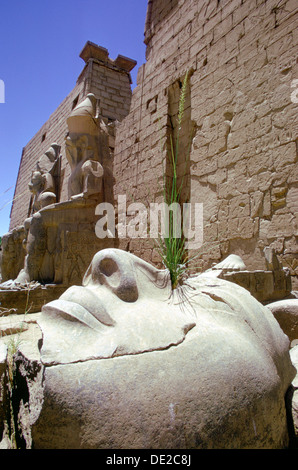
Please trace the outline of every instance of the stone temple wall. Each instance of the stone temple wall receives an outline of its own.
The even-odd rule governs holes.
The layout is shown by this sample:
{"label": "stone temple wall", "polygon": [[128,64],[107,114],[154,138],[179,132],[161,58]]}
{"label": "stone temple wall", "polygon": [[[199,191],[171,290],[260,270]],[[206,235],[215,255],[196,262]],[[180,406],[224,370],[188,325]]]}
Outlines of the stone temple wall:
{"label": "stone temple wall", "polygon": [[[107,50],[88,41],[79,55],[85,62],[85,66],[77,80],[75,87],[52,114],[47,121],[24,148],[22,154],[11,213],[10,230],[22,225],[29,214],[31,194],[28,187],[31,178],[31,174],[36,168],[36,163],[43,153],[47,151],[51,144],[55,142],[61,147],[61,162],[59,192],[58,202],[68,200],[67,183],[70,173],[70,169],[65,154],[65,137],[67,133],[67,125],[66,121],[72,110],[77,104],[81,102],[88,93],[93,93],[97,99],[97,112],[109,123],[116,120],[120,121],[129,113],[131,97],[131,78],[129,72],[137,62],[119,55],[115,61],[110,59]],[[110,139],[111,149],[114,145],[114,138],[111,134]]]}
{"label": "stone temple wall", "polygon": [[[167,149],[169,145],[169,135],[177,136],[177,118],[180,90],[186,71],[190,74],[186,91],[185,110],[180,133],[180,153],[178,163],[178,177],[183,179],[182,202],[202,203],[204,208],[203,244],[195,268],[204,270],[233,252],[240,255],[249,270],[266,269],[264,248],[274,249],[283,265],[291,270],[294,290],[298,288],[298,254],[297,241],[298,187],[297,162],[298,104],[292,101],[294,80],[298,80],[298,28],[297,3],[292,0],[149,0],[145,25],[146,61],[138,70],[137,87],[131,92],[129,72],[136,63],[120,55],[114,60],[109,59],[107,50],[88,41],[80,55],[86,64],[75,87],[23,150],[11,216],[10,230],[22,225],[29,212],[31,195],[27,185],[39,157],[55,142],[61,147],[61,160],[59,202],[67,200],[67,185],[70,169],[66,162],[64,141],[67,130],[66,119],[75,105],[91,92],[96,95],[98,112],[109,123],[119,121],[110,137],[110,148],[115,150],[110,169],[114,184],[110,185],[116,206],[118,195],[125,195],[127,204],[139,201],[149,207],[150,202],[162,202],[163,173],[168,171]],[[152,239],[120,238],[119,247],[128,250],[159,267],[160,261]]]}
{"label": "stone temple wall", "polygon": [[[264,247],[269,247],[274,249],[283,265],[291,270],[293,287],[297,289],[298,263],[298,166],[297,162],[298,126],[298,104],[291,100],[293,79],[298,79],[298,10],[296,0],[200,0],[149,0],[145,29],[146,63],[138,70],[138,86],[134,89],[130,113],[122,122],[117,131],[114,163],[115,195],[126,195],[127,203],[160,201],[163,178],[162,161],[165,157],[165,143],[170,130],[175,133],[175,111],[182,81],[187,71],[190,75],[186,103],[187,124],[182,127],[181,149],[183,154],[187,141],[191,140],[190,162],[186,165],[185,200],[204,203],[204,242],[197,265],[204,270],[231,253],[237,253],[242,257],[248,269],[265,269]],[[121,239],[120,246],[156,264],[159,259],[153,247],[152,240],[148,239]]]}

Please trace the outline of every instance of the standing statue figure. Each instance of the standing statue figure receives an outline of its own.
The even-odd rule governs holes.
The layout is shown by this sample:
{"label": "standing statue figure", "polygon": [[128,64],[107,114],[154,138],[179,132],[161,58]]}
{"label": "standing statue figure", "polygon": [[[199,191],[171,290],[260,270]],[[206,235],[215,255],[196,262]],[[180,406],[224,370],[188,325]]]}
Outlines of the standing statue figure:
{"label": "standing statue figure", "polygon": [[104,171],[101,163],[104,157],[103,153],[107,147],[108,135],[104,125],[96,115],[96,99],[94,95],[90,93],[72,112],[67,120],[68,127],[69,131],[65,139],[66,149],[66,156],[71,169],[71,173],[68,184],[68,191],[69,199],[73,199],[88,198],[94,195],[97,197],[102,193],[102,182]]}

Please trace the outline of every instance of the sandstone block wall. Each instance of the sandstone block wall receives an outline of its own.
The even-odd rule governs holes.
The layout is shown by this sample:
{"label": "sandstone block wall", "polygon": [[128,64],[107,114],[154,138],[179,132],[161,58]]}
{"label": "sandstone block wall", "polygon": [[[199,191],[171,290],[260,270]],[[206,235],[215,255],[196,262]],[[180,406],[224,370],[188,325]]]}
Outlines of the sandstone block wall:
{"label": "sandstone block wall", "polygon": [[[189,100],[191,126],[185,132],[184,141],[191,138],[190,131],[194,126],[186,191],[192,202],[202,202],[204,206],[204,242],[197,268],[206,269],[230,253],[241,255],[249,270],[266,268],[263,249],[268,246],[275,249],[284,267],[290,267],[295,289],[298,272],[298,174],[297,169],[298,105],[291,101],[292,81],[298,78],[298,9],[296,0],[149,0],[145,31],[145,41],[147,45],[147,62],[138,70],[138,85],[133,92],[131,110],[117,130],[114,165],[115,195],[126,194],[129,202],[140,201],[144,203],[160,199],[163,173],[162,161],[165,157],[165,144],[169,130],[169,119],[175,98],[174,88],[180,85],[186,72],[190,71]],[[149,261],[159,262],[150,239],[121,240],[123,249],[129,247],[133,252]]]}
{"label": "sandstone block wall", "polygon": [[[50,145],[55,142],[62,146],[67,132],[66,118],[70,114],[74,100],[83,94],[85,81],[81,80],[64,100],[48,120],[23,149],[15,191],[10,220],[10,230],[19,225],[23,225],[25,218],[28,216],[31,194],[28,187],[31,177],[31,173],[36,169],[36,163],[42,154],[47,151]],[[62,172],[62,179],[65,176]]]}
{"label": "sandstone block wall", "polygon": [[[70,173],[70,169],[65,156],[65,137],[68,130],[66,120],[75,106],[89,93],[93,93],[97,99],[98,113],[108,122],[120,121],[129,113],[131,97],[131,80],[129,72],[136,62],[120,56],[114,61],[110,59],[107,50],[91,43],[87,42],[80,55],[86,64],[79,77],[74,88],[53,113],[48,120],[23,149],[11,213],[10,230],[23,224],[29,210],[31,194],[28,188],[32,172],[36,167],[36,163],[40,157],[50,146],[54,142],[61,146],[61,165],[59,201],[64,201],[68,199],[67,188],[67,183]],[[109,142],[112,150],[115,142],[112,134]]]}

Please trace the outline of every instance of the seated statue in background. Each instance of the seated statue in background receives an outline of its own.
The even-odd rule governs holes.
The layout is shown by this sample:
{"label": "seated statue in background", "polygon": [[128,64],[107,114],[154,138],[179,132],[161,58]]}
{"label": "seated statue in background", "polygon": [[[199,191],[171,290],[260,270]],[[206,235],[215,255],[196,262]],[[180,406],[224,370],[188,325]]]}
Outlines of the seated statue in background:
{"label": "seated statue in background", "polygon": [[29,189],[32,194],[30,205],[29,216],[30,216],[47,206],[48,206],[57,202],[57,186],[55,179],[59,160],[60,146],[53,142],[50,147],[39,159],[36,165],[36,169],[32,172],[31,179],[29,183]]}
{"label": "seated statue in background", "polygon": [[72,171],[68,183],[70,200],[82,198],[87,198],[94,194],[101,194],[102,190],[102,179],[104,171],[102,165],[97,161],[92,159],[94,153],[93,149],[88,147],[88,136],[82,136],[74,142],[68,135],[66,141],[66,155]]}
{"label": "seated statue in background", "polygon": [[104,124],[96,114],[96,99],[94,95],[90,93],[80,104],[76,106],[68,118],[67,123],[69,131],[65,139],[66,156],[71,169],[71,173],[68,182],[68,195],[70,200],[88,198],[94,196],[99,197],[102,193],[102,181],[104,172],[102,164],[108,150],[108,133]]}
{"label": "seated statue in background", "polygon": [[[57,185],[55,181],[60,155],[60,146],[53,142],[50,147],[39,159],[36,165],[36,169],[32,172],[30,181],[28,185],[29,189],[32,194],[27,218],[26,218],[22,227],[24,235],[22,243],[25,256],[23,262],[23,266],[16,277],[7,273],[6,280],[0,285],[4,288],[12,288],[18,285],[25,285],[29,282],[33,281],[39,281],[38,273],[45,253],[46,239],[46,234],[44,229],[39,222],[40,218],[39,211],[57,202]],[[7,234],[8,239],[12,237],[12,234]]]}
{"label": "seated statue in background", "polygon": [[49,205],[56,203],[56,197],[53,178],[50,173],[43,173],[38,170],[32,172],[31,180],[29,184],[29,189],[33,195],[33,202],[31,208],[31,213],[34,213]]}

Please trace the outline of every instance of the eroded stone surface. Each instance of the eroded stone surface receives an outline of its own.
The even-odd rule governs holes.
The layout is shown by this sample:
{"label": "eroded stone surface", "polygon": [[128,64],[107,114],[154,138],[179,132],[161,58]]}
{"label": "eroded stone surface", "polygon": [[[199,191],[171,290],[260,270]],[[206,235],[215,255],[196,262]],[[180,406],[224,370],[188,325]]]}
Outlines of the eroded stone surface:
{"label": "eroded stone surface", "polygon": [[[58,301],[48,304],[41,314],[4,317],[2,322],[16,323],[16,329],[11,329],[12,336],[20,338],[19,350],[14,360],[15,374],[15,385],[12,392],[18,424],[17,445],[22,448],[277,448],[287,447],[289,441],[284,398],[289,385],[295,386],[295,371],[289,359],[289,341],[268,308],[264,307],[243,288],[219,278],[216,269],[187,279],[181,288],[171,295],[168,273],[154,268],[129,253],[108,249],[100,252],[95,256],[86,274],[83,285],[69,289]],[[9,448],[11,442],[6,429],[0,448]],[[296,400],[294,390],[291,405],[294,423],[296,418]],[[7,335],[1,340],[8,344],[11,338]],[[20,320],[24,320],[26,327],[22,328]]]}
{"label": "eroded stone surface", "polygon": [[83,102],[76,106],[68,118],[67,121],[69,132],[65,140],[66,148],[66,156],[71,169],[71,173],[68,184],[68,194],[69,198],[88,197],[95,194],[100,195],[102,192],[102,182],[104,171],[101,164],[106,157],[108,152],[108,133],[103,122],[99,122],[99,118],[96,114],[96,109],[97,101],[94,94],[89,93],[83,101]]}
{"label": "eroded stone surface", "polygon": [[286,299],[271,303],[267,306],[271,311],[283,330],[287,335],[291,341],[298,340],[298,299],[294,299]]}
{"label": "eroded stone surface", "polygon": [[[181,315],[180,305],[173,305],[170,299],[171,292],[170,279],[167,271],[158,270],[129,253],[111,249],[106,249],[96,254],[84,278],[83,286],[72,286],[59,299],[44,306],[39,323],[44,334],[44,338],[41,354],[44,364],[73,362],[94,358],[105,358],[121,355],[141,353],[147,351],[167,348],[172,345],[182,342],[186,333],[195,325],[194,318]],[[57,329],[64,332],[57,336]]]}
{"label": "eroded stone surface", "polygon": [[[39,323],[43,333],[41,359],[44,364],[43,403],[39,417],[32,426],[32,441],[36,448],[281,448],[288,446],[288,435],[284,397],[296,373],[289,356],[289,341],[268,308],[264,307],[242,287],[216,277],[212,271],[188,279],[171,297],[166,272],[158,270],[128,253],[110,249],[99,252],[93,259],[82,286],[70,288],[59,300],[44,307]],[[96,304],[90,293],[99,299]]]}
{"label": "eroded stone surface", "polygon": [[[292,439],[293,443],[293,447],[298,448],[298,372],[297,374],[292,382],[292,385],[289,394],[291,397],[291,407],[292,429],[293,436]],[[298,371],[298,344],[290,350],[290,354],[291,360],[297,371]]]}
{"label": "eroded stone surface", "polygon": [[7,347],[4,343],[0,341],[0,436],[2,436],[4,430],[4,426],[6,414],[6,391],[5,393],[6,381],[5,377],[7,366]]}
{"label": "eroded stone surface", "polygon": [[[111,177],[111,148],[110,137],[112,133],[112,122],[108,125],[97,114],[98,99],[90,92],[71,112],[67,120],[68,132],[65,138],[65,152],[70,169],[68,177],[68,201],[60,202],[61,172],[60,146],[55,143],[40,157],[30,179],[29,188],[32,193],[27,217],[20,229],[6,235],[4,239],[2,259],[3,287],[9,289],[35,281],[41,284],[56,284],[68,286],[81,281],[85,271],[95,253],[102,248],[115,245],[115,240],[101,240],[95,235],[96,213],[96,206],[105,197],[108,202],[111,198],[112,188]],[[14,263],[19,252],[21,260]],[[22,267],[17,272],[14,265]],[[103,184],[104,180],[107,188],[104,192]]]}

